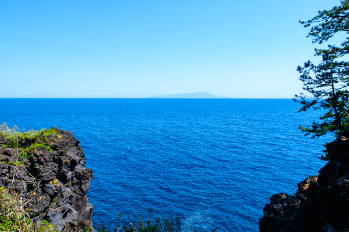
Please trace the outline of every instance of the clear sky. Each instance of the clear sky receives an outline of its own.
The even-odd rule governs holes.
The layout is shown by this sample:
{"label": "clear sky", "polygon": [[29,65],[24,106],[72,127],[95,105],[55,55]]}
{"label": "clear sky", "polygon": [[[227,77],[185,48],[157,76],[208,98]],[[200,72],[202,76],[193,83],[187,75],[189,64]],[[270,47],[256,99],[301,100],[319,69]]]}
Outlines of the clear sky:
{"label": "clear sky", "polygon": [[313,55],[315,46],[307,36],[308,29],[299,24],[297,20],[307,20],[316,15],[318,10],[329,9],[339,4],[339,0],[263,0],[238,1],[230,0],[145,0],[129,0],[125,1],[111,0],[61,0],[57,1],[37,0],[0,0],[0,98],[25,97],[31,98],[48,97],[144,97],[180,93],[205,92],[226,97],[247,98],[292,98],[294,94],[299,93],[302,87],[296,67],[308,60],[316,60]]}

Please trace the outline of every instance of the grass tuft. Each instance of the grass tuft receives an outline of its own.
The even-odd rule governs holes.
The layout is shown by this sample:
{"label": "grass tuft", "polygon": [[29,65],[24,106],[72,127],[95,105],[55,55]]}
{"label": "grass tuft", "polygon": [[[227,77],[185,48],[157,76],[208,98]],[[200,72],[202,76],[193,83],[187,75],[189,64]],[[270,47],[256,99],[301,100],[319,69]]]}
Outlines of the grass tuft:
{"label": "grass tuft", "polygon": [[51,224],[44,220],[44,221],[36,223],[33,222],[25,209],[25,204],[26,206],[27,201],[18,194],[14,192],[10,193],[8,189],[0,187],[0,231],[27,231],[50,232],[55,232],[54,228]]}

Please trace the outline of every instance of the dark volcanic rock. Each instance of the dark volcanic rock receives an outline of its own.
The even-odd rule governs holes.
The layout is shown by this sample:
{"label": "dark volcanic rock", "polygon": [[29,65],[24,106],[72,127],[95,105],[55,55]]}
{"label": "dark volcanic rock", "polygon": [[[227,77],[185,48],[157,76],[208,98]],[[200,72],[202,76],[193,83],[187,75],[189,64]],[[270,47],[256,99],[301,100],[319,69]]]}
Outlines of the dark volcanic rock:
{"label": "dark volcanic rock", "polygon": [[20,156],[19,151],[21,149],[4,148],[2,151],[1,155],[0,156],[1,160],[4,161],[13,162],[19,160]]}
{"label": "dark volcanic rock", "polygon": [[282,193],[273,195],[270,199],[270,204],[267,204],[263,210],[264,217],[259,219],[259,228],[261,232],[278,231],[320,231],[329,231],[333,232],[340,231],[349,231],[349,139],[343,137],[326,145],[327,153],[327,157],[329,161],[319,172],[319,176],[312,176],[307,178],[298,184],[298,191],[293,195],[289,195]]}
{"label": "dark volcanic rock", "polygon": [[[12,188],[23,196],[30,200],[27,206],[29,213],[35,221],[47,220],[55,226],[55,230],[62,231],[78,231],[80,227],[90,227],[93,207],[88,201],[86,194],[89,188],[92,177],[92,171],[84,166],[86,161],[78,140],[74,138],[71,132],[62,130],[55,128],[51,128],[58,133],[48,135],[43,132],[34,139],[27,141],[21,139],[18,150],[7,147],[8,141],[0,136],[0,157],[2,162],[0,162],[0,186]],[[23,157],[19,154],[22,150],[27,152],[27,158]],[[41,144],[36,147],[29,148],[34,144]],[[21,161],[20,165],[12,162]]]}

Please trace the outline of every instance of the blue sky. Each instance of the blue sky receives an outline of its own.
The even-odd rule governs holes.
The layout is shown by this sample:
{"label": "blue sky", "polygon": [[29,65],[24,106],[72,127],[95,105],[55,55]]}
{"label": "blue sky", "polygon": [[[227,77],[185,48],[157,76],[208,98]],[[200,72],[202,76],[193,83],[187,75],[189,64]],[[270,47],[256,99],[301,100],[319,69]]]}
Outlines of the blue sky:
{"label": "blue sky", "polygon": [[339,4],[339,0],[295,0],[291,1],[269,0],[234,1],[230,0],[169,0],[126,1],[106,0],[100,1],[82,0],[66,1],[28,0],[24,1],[0,0],[0,98],[22,97],[26,98],[107,97],[144,97],[180,93],[205,92],[226,97],[247,98],[292,98],[294,94],[299,93],[302,87],[296,67],[308,60],[316,61],[313,55],[315,46],[306,36],[309,29],[303,27],[297,20],[306,20],[315,16],[318,10],[329,9]]}

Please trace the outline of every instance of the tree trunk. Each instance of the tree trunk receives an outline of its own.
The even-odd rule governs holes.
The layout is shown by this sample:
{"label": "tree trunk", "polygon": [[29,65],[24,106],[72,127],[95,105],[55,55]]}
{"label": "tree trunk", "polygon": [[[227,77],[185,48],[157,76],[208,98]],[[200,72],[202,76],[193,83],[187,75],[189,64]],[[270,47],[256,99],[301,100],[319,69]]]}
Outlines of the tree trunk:
{"label": "tree trunk", "polygon": [[333,73],[331,70],[331,84],[333,97],[333,101],[332,105],[335,113],[336,123],[338,127],[338,130],[342,130],[342,126],[339,114],[337,110],[337,97],[338,97],[334,90],[334,88]]}

